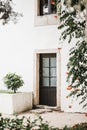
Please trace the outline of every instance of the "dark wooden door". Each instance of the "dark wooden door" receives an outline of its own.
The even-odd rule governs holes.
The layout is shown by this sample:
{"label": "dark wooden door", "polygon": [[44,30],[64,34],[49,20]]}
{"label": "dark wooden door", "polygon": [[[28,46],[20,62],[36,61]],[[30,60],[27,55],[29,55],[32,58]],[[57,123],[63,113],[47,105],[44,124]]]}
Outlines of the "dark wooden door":
{"label": "dark wooden door", "polygon": [[41,54],[40,57],[40,87],[39,91],[40,89],[39,93],[40,91],[39,96],[39,104],[43,105],[56,106],[56,54]]}

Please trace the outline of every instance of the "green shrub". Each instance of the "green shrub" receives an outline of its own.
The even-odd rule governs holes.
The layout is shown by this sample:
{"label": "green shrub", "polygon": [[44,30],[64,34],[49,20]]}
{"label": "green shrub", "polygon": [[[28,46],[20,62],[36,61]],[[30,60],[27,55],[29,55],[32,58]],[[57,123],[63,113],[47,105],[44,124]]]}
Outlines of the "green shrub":
{"label": "green shrub", "polygon": [[76,124],[72,127],[67,127],[66,125],[63,129],[55,128],[51,126],[50,126],[48,122],[43,120],[43,118],[41,116],[37,115],[35,119],[31,120],[31,118],[29,117],[25,118],[27,117],[18,118],[16,115],[14,118],[3,118],[1,114],[0,115],[0,130],[87,130],[87,123]]}
{"label": "green shrub", "polygon": [[3,118],[1,114],[0,117],[0,130],[6,130],[4,129],[9,130],[58,130],[60,129],[56,129],[52,127],[50,127],[48,122],[44,122],[41,116],[37,116],[36,119],[35,118],[32,122],[30,118],[31,117],[25,118],[26,117],[18,118],[17,116],[12,119],[13,118]]}
{"label": "green shrub", "polygon": [[65,126],[63,129],[64,130],[87,130],[87,123],[81,123],[79,124],[75,124],[74,126],[70,127]]}
{"label": "green shrub", "polygon": [[6,74],[6,75],[3,79],[4,84],[6,85],[7,89],[13,90],[14,92],[15,94],[18,89],[19,88],[22,86],[23,86],[24,82],[21,77],[21,76],[18,75],[14,73],[10,73]]}

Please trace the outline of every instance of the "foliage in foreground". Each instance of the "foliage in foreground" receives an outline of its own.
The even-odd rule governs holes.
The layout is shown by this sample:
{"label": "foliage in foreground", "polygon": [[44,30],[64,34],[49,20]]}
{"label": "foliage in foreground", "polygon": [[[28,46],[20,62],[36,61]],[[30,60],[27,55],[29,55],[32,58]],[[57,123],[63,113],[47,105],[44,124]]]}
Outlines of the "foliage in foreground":
{"label": "foliage in foreground", "polygon": [[49,125],[50,124],[46,121],[45,120],[44,122],[42,117],[38,115],[34,120],[31,120],[30,117],[28,118],[25,117],[19,118],[17,116],[13,118],[9,119],[11,118],[3,118],[1,114],[0,117],[0,130],[87,130],[87,123],[76,124],[72,127],[67,127],[66,125],[63,129],[55,128]]}
{"label": "foliage in foreground", "polygon": [[72,127],[68,127],[66,126],[62,129],[65,130],[87,130],[87,123],[82,123],[80,124],[76,124]]}
{"label": "foliage in foreground", "polygon": [[50,124],[48,122],[44,122],[42,117],[40,116],[36,116],[38,117],[33,120],[30,119],[30,117],[28,118],[25,117],[19,118],[17,116],[11,119],[9,118],[3,118],[1,114],[0,117],[0,130],[6,130],[4,129],[9,130],[59,130],[56,128],[54,128],[48,125]]}

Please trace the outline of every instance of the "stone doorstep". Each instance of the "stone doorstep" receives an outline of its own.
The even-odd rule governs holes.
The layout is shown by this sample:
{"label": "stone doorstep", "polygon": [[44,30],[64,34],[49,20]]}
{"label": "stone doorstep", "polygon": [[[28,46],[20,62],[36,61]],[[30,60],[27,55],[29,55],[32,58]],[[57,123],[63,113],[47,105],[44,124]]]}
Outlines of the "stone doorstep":
{"label": "stone doorstep", "polygon": [[33,109],[29,111],[30,113],[37,114],[42,114],[48,112],[52,112],[52,110],[50,109],[41,109],[37,108],[39,109]]}
{"label": "stone doorstep", "polygon": [[50,109],[54,111],[60,111],[60,108],[59,108],[55,106],[51,107],[53,106],[41,105],[37,105],[33,107],[36,109]]}
{"label": "stone doorstep", "polygon": [[28,112],[33,113],[42,114],[43,113],[56,111],[60,111],[60,109],[56,107],[53,107],[45,105],[37,105],[33,107],[35,108],[31,110]]}

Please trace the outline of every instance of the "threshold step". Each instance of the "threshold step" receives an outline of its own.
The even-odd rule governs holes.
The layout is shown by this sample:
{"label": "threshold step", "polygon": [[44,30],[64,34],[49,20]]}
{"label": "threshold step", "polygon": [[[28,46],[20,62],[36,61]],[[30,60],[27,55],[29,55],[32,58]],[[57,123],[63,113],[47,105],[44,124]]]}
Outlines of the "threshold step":
{"label": "threshold step", "polygon": [[56,107],[57,106],[53,106],[41,105],[35,105],[34,108],[37,109],[50,109],[56,111],[60,111],[60,108]]}

